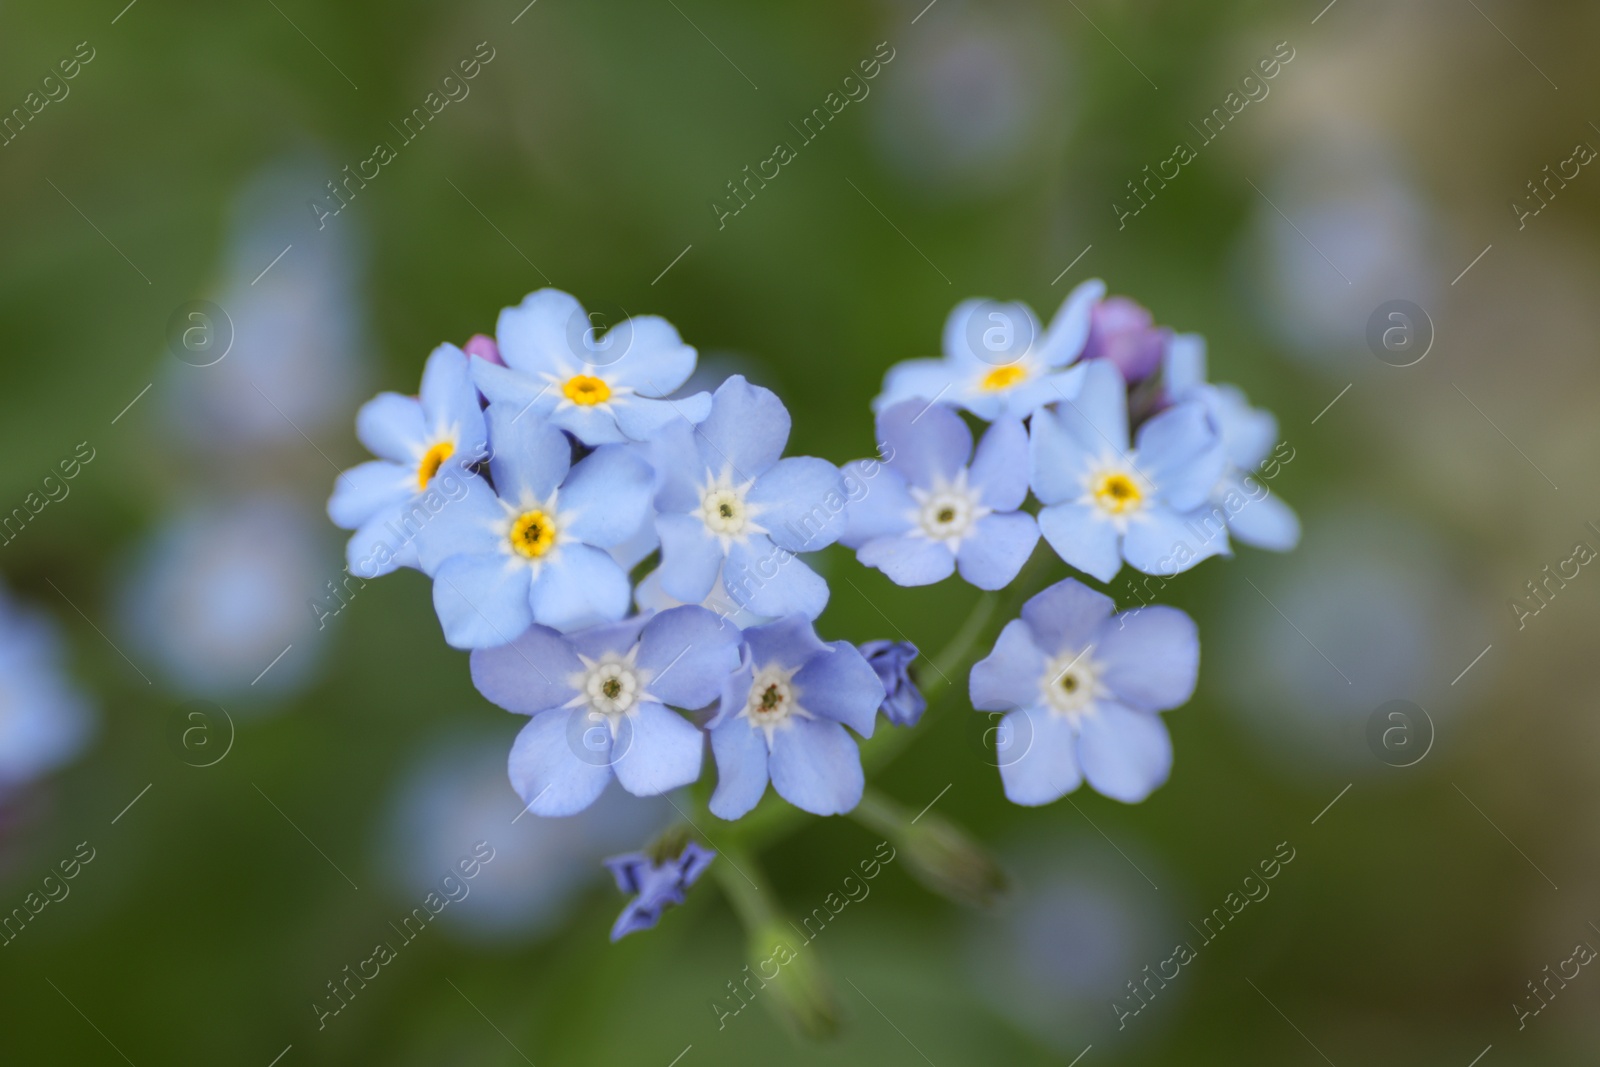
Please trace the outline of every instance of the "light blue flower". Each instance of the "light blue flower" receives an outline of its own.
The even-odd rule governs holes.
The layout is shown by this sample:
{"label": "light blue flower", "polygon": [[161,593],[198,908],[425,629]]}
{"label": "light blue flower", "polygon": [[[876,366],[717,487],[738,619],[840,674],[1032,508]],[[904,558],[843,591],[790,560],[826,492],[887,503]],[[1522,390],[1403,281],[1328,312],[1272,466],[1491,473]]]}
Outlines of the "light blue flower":
{"label": "light blue flower", "polygon": [[1065,300],[1047,330],[1042,330],[1035,314],[1024,304],[968,299],[957,306],[946,320],[943,336],[943,358],[907,360],[891,368],[872,409],[879,412],[911,398],[955,404],[988,421],[1006,417],[1025,419],[1040,406],[1076,396],[1083,372],[1081,367],[1066,368],[1080,357],[1089,336],[1092,308],[1106,290],[1102,282],[1094,280],[1079,285]]}
{"label": "light blue flower", "polygon": [[627,541],[638,529],[648,511],[654,472],[630,447],[603,446],[573,465],[569,440],[560,430],[534,413],[492,403],[486,414],[494,453],[488,464],[495,488],[491,490],[482,478],[470,477],[462,499],[450,502],[421,529],[417,540],[422,570],[434,576],[433,600],[448,643],[459,648],[483,648],[507,644],[536,622],[563,631],[620,619],[627,611],[631,590],[626,572],[606,550]]}
{"label": "light blue flower", "polygon": [[1028,599],[1019,618],[1006,624],[989,656],[972,667],[969,696],[979,711],[1006,713],[997,734],[1001,776],[1007,798],[1028,807],[1046,804],[1076,789],[1083,779],[1105,796],[1130,803],[1142,800],[1167,779],[1173,758],[1170,738],[1158,713],[1186,703],[1195,688],[1199,657],[1198,631],[1189,615],[1172,607],[1152,606],[1113,616],[1113,600],[1069,578]]}
{"label": "light blue flower", "polygon": [[1210,493],[1208,512],[1225,520],[1229,532],[1246,544],[1275,551],[1287,551],[1297,546],[1301,528],[1295,512],[1268,489],[1259,471],[1279,441],[1277,419],[1269,412],[1251,407],[1244,393],[1232,385],[1207,383],[1205,341],[1197,335],[1179,335],[1171,341],[1165,362],[1163,392],[1171,403],[1197,402],[1203,405],[1221,435],[1228,466]]}
{"label": "light blue flower", "polygon": [[914,586],[941,581],[959,568],[962,578],[987,591],[1002,588],[1015,578],[1040,538],[1034,517],[1018,510],[1027,495],[1028,434],[1016,418],[1000,418],[985,432],[974,457],[972,436],[961,416],[946,406],[913,399],[885,409],[877,418],[878,439],[888,455],[887,471],[867,484],[865,492],[849,503],[844,544],[857,549],[859,562],[881,570],[899,585]]}
{"label": "light blue flower", "polygon": [[658,861],[639,851],[605,859],[603,863],[612,874],[620,891],[633,896],[620,914],[611,931],[611,940],[615,942],[628,934],[655,927],[666,907],[684,903],[686,889],[693,885],[714,860],[714,853],[694,841],[687,841],[679,855]]}
{"label": "light blue flower", "polygon": [[710,397],[703,393],[667,400],[692,374],[697,358],[695,349],[683,343],[674,327],[658,316],[629,317],[599,336],[596,321],[572,295],[548,287],[529,294],[519,306],[502,309],[497,326],[497,343],[504,367],[480,359],[473,364],[473,378],[489,401],[514,405],[514,411],[528,408],[589,445],[650,440],[661,427],[682,419],[697,423],[709,411]]}
{"label": "light blue flower", "polygon": [[1160,413],[1140,427],[1136,448],[1129,450],[1128,409],[1125,385],[1114,365],[1099,359],[1088,363],[1080,396],[1054,411],[1039,411],[1032,421],[1030,476],[1033,491],[1044,505],[1037,517],[1042,534],[1064,561],[1104,582],[1115,576],[1123,559],[1145,573],[1171,576],[1224,549],[1224,540],[1205,535],[1203,506],[1227,464],[1223,444],[1201,403],[1184,403]]}
{"label": "light blue flower", "polygon": [[816,551],[834,542],[843,528],[846,497],[841,473],[831,462],[811,457],[781,457],[789,435],[791,418],[777,396],[735,374],[716,390],[708,416],[696,427],[683,420],[665,427],[653,450],[663,483],[656,499],[656,524],[662,547],[660,585],[667,595],[692,604],[705,600],[720,577],[732,601],[756,614],[774,618],[797,613],[815,619],[829,599],[826,582],[793,554],[802,551]]}
{"label": "light blue flower", "polygon": [[511,782],[529,811],[542,816],[567,816],[586,809],[614,777],[635,796],[654,796],[685,785],[699,778],[704,742],[699,728],[669,708],[698,709],[713,702],[740,661],[738,632],[702,608],[688,606],[566,635],[542,626],[533,626],[509,645],[472,652],[471,671],[474,684],[485,697],[505,709],[532,717],[514,742],[508,765]]}
{"label": "light blue flower", "polygon": [[477,392],[468,375],[468,357],[454,345],[444,344],[435,349],[426,362],[418,398],[385,392],[362,406],[357,417],[357,436],[379,458],[340,473],[327,506],[329,516],[337,526],[356,531],[347,544],[347,562],[351,573],[367,579],[418,563],[416,536],[422,525],[450,499],[457,498],[471,466],[487,456],[485,421]]}
{"label": "light blue flower", "polygon": [[863,796],[864,776],[857,745],[845,730],[846,724],[865,738],[872,735],[877,710],[885,697],[884,685],[859,651],[847,642],[822,643],[807,618],[795,616],[744,631],[744,658],[738,670],[725,679],[718,713],[708,724],[719,780],[708,807],[723,819],[737,819],[757,806],[770,779],[778,794],[797,807],[818,815],[842,814],[853,809]]}
{"label": "light blue flower", "polygon": [[54,623],[46,616],[16,604],[0,588],[0,796],[64,765],[79,753],[94,731],[95,719],[90,703],[66,673],[60,638]]}

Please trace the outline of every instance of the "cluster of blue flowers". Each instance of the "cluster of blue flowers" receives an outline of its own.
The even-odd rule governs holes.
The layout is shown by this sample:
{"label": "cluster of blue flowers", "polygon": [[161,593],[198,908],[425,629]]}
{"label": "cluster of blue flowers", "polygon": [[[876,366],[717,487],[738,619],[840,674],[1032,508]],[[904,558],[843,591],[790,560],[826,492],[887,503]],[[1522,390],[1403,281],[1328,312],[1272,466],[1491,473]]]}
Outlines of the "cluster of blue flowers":
{"label": "cluster of blue flowers", "polygon": [[[917,650],[907,643],[823,641],[813,625],[829,600],[828,584],[801,557],[839,541],[901,586],[932,584],[953,574],[986,591],[1012,585],[1042,537],[1067,564],[1108,583],[1123,564],[1167,577],[1240,541],[1283,549],[1298,539],[1295,515],[1249,478],[1276,438],[1276,423],[1231,388],[1205,382],[1203,342],[1155,327],[1147,311],[1090,281],[1073,292],[1046,329],[1024,305],[965,301],[945,324],[943,357],[894,366],[874,404],[881,457],[839,465],[815,457],[785,457],[791,417],[776,394],[733,375],[711,392],[683,393],[697,355],[661,317],[634,317],[598,337],[576,298],[548,288],[501,312],[495,337],[438,347],[426,362],[418,398],[383,393],[360,409],[357,435],[378,458],[341,474],[328,507],[333,522],[349,530],[348,564],[362,578],[409,566],[428,574],[446,642],[471,652],[472,681],[490,701],[529,718],[509,754],[510,781],[532,813],[567,816],[591,806],[613,778],[635,796],[659,795],[699,780],[707,737],[718,771],[708,808],[724,820],[750,813],[770,785],[790,804],[821,816],[851,811],[862,799],[865,782],[857,739],[871,737],[880,711],[893,725],[914,726],[927,704],[909,673]],[[1115,616],[1111,599],[1069,578],[1033,596],[970,675],[973,707],[1005,714],[1000,767],[1006,795],[1019,804],[1046,804],[1087,781],[1108,797],[1137,802],[1167,778],[1172,749],[1159,715],[1192,695],[1199,661],[1196,627],[1182,611],[1149,605]],[[651,903],[631,907],[618,931],[649,925],[710,859],[682,851],[674,856],[631,854],[612,863],[620,886],[650,888]]]}

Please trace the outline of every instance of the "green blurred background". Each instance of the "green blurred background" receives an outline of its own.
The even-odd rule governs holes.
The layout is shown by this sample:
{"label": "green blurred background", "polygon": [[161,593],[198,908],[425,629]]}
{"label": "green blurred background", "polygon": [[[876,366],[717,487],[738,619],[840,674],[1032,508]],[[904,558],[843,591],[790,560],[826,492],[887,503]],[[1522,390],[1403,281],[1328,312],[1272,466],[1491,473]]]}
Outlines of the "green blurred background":
{"label": "green blurred background", "polygon": [[[1598,177],[1585,170],[1535,201],[1528,185],[1600,137],[1594,4],[1492,0],[1228,2],[737,4],[725,0],[350,2],[0,4],[0,108],[19,107],[80,43],[94,58],[0,150],[0,315],[5,341],[0,506],[11,508],[83,440],[97,457],[0,555],[13,595],[57,617],[98,726],[76,762],[7,796],[0,839],[0,906],[15,907],[83,840],[96,857],[0,954],[0,1059],[7,1063],[674,1063],[1270,1063],[1461,1064],[1590,1064],[1600,1039],[1600,977],[1582,970],[1534,1017],[1528,984],[1600,936],[1594,656],[1600,580],[1580,575],[1521,627],[1509,604],[1600,520],[1593,475],[1600,439]],[[483,701],[437,629],[422,576],[409,571],[366,586],[318,623],[342,564],[339,537],[319,514],[336,469],[358,461],[354,408],[380,387],[410,392],[433,345],[492,330],[498,309],[552,283],[609,317],[662,313],[720,374],[736,369],[780,392],[796,418],[792,450],[843,462],[873,448],[868,402],[892,361],[936,352],[944,314],[968,295],[1026,300],[1047,317],[1072,285],[1094,275],[1210,344],[1212,372],[1276,412],[1296,456],[1274,483],[1306,525],[1298,551],[1207,562],[1166,592],[1199,620],[1205,656],[1196,700],[1168,717],[1178,755],[1170,784],[1131,808],[1088,792],[1036,811],[1006,804],[978,714],[948,693],[879,785],[913,809],[931,801],[997,850],[1017,881],[1008,906],[980,915],[929,896],[894,862],[811,948],[834,980],[845,1026],[828,1046],[798,1041],[761,1007],[717,1022],[744,958],[738,922],[709,879],[654,931],[607,944],[619,897],[597,860],[645,841],[664,813],[626,797],[559,827],[519,813],[502,761],[520,721]],[[901,590],[834,549],[826,637],[906,636],[931,651],[956,631],[976,597],[967,586]],[[311,1004],[481,838],[498,850],[469,895],[320,1030]],[[877,841],[849,820],[810,820],[760,857],[792,912],[815,908]],[[1121,1030],[1113,1003],[1286,840],[1296,860]],[[1117,201],[1282,41],[1295,58],[1140,214],[1118,221]],[[371,151],[484,41],[493,60],[322,229],[308,203]],[[710,206],[883,43],[894,58],[737,216]],[[1437,342],[1419,364],[1387,367],[1367,346],[1368,317],[1392,298],[1422,306]],[[204,369],[173,357],[173,316],[195,299],[221,305],[237,333],[229,358]],[[1368,740],[1371,715],[1390,699],[1426,708],[1410,767]]]}

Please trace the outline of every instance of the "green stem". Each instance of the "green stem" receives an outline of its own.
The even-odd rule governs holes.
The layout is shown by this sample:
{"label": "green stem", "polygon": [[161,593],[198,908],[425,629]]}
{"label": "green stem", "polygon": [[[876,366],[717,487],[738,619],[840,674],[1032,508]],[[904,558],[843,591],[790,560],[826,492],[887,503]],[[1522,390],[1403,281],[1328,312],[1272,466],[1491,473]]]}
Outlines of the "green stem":
{"label": "green stem", "polygon": [[752,933],[770,926],[779,919],[779,910],[776,899],[763,871],[754,856],[737,846],[724,843],[719,849],[721,862],[713,862],[711,868],[720,888],[728,899],[746,930]]}

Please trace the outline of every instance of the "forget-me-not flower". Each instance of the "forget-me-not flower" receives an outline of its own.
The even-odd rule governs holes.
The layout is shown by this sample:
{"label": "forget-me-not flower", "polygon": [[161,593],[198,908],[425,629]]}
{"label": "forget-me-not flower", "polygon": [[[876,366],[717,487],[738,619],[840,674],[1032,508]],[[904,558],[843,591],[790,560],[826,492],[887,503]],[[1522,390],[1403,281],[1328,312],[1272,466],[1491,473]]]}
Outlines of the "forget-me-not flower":
{"label": "forget-me-not flower", "polygon": [[1113,600],[1069,578],[1028,599],[1019,618],[1006,624],[990,655],[972,667],[969,695],[976,710],[1006,713],[1000,729],[1000,770],[1006,796],[1015,803],[1032,806],[1046,804],[1076,789],[1085,777],[1096,791],[1123,802],[1139,802],[1167,779],[1173,758],[1170,737],[1158,713],[1186,703],[1195,688],[1199,657],[1197,629],[1188,614],[1167,606],[1148,606],[1113,617]]}
{"label": "forget-me-not flower", "polygon": [[1221,436],[1228,466],[1213,488],[1208,501],[1213,514],[1221,513],[1232,536],[1252,546],[1277,551],[1289,551],[1299,542],[1300,528],[1296,512],[1269,491],[1260,477],[1252,477],[1274,449],[1278,439],[1278,422],[1271,412],[1251,407],[1244,393],[1235,386],[1206,382],[1206,352],[1204,339],[1196,335],[1180,335],[1172,339],[1163,370],[1163,395],[1170,403],[1199,402],[1204,406]]}
{"label": "forget-me-not flower", "polygon": [[569,816],[592,805],[614,776],[629,793],[650,797],[686,785],[699,777],[703,752],[703,735],[694,724],[669,708],[698,709],[713,702],[740,661],[739,633],[703,608],[688,606],[566,635],[536,624],[509,645],[471,653],[472,682],[485,697],[505,709],[532,717],[515,740],[508,762],[510,780],[530,811],[543,816]]}
{"label": "forget-me-not flower", "polygon": [[718,713],[708,724],[719,780],[708,807],[723,819],[737,819],[755,807],[770,781],[780,796],[800,809],[823,816],[848,812],[861,800],[865,781],[858,748],[845,729],[847,725],[863,737],[871,737],[877,711],[885,696],[884,686],[860,652],[846,641],[823,644],[806,618],[794,616],[744,631],[744,657],[739,669],[725,679]]}
{"label": "forget-me-not flower", "polygon": [[347,544],[349,570],[360,578],[370,578],[419,563],[415,536],[422,522],[447,504],[443,482],[453,487],[469,474],[465,468],[486,458],[486,423],[468,371],[468,356],[452,344],[437,347],[427,360],[417,398],[385,391],[361,407],[357,417],[357,437],[378,458],[340,473],[326,510],[335,525],[356,531]]}
{"label": "forget-me-not flower", "polygon": [[634,852],[609,858],[603,861],[621,891],[633,896],[620,914],[611,931],[611,940],[615,942],[627,934],[654,927],[667,907],[684,902],[686,889],[694,884],[711,864],[715,854],[694,841],[687,841],[679,855],[658,862],[644,853]]}
{"label": "forget-me-not flower", "polygon": [[1032,310],[1022,303],[1005,304],[990,300],[967,300],[958,305],[947,318],[943,334],[944,357],[907,360],[891,368],[872,409],[878,412],[913,397],[957,405],[988,421],[1004,417],[1024,419],[1040,406],[1076,395],[1083,370],[1071,365],[1080,356],[1089,335],[1092,306],[1104,295],[1104,284],[1096,280],[1083,283],[1067,297],[1047,330],[1043,330]]}
{"label": "forget-me-not flower", "polygon": [[637,531],[649,508],[653,471],[631,448],[604,445],[574,465],[569,440],[557,427],[531,412],[493,403],[486,413],[495,452],[489,462],[493,491],[478,477],[468,479],[468,491],[421,528],[418,541],[422,569],[434,576],[433,600],[448,643],[459,648],[484,648],[509,643],[535,622],[563,631],[618,620],[627,612],[631,590],[626,572],[606,550],[625,541]]}
{"label": "forget-me-not flower", "polygon": [[777,617],[798,613],[814,619],[827,604],[828,585],[793,553],[819,550],[836,540],[843,527],[846,498],[841,472],[832,463],[813,457],[781,457],[790,432],[791,418],[777,395],[734,374],[716,390],[708,416],[696,427],[683,420],[665,427],[652,452],[663,483],[656,498],[657,524],[662,550],[660,586],[668,595],[684,602],[699,603],[710,594],[720,576],[732,599],[756,614]]}
{"label": "forget-me-not flower", "polygon": [[65,671],[63,651],[57,629],[48,617],[17,605],[0,588],[0,796],[62,766],[76,756],[92,734],[95,720],[90,704]]}
{"label": "forget-me-not flower", "polygon": [[1128,297],[1113,296],[1097,302],[1091,312],[1089,334],[1081,358],[1085,360],[1105,359],[1115,365],[1127,383],[1137,384],[1159,371],[1173,333],[1170,329],[1155,326],[1152,312]]}
{"label": "forget-me-not flower", "polygon": [[1138,431],[1136,447],[1129,450],[1128,407],[1125,384],[1113,364],[1101,359],[1088,363],[1080,395],[1056,410],[1037,412],[1031,425],[1030,484],[1043,506],[1037,518],[1042,534],[1064,561],[1104,582],[1115,576],[1123,559],[1146,574],[1172,575],[1224,549],[1225,545],[1190,528],[1227,463],[1222,443],[1201,403],[1179,404],[1150,419]]}
{"label": "forget-me-not flower", "polygon": [[710,397],[703,393],[670,401],[665,399],[690,378],[698,355],[666,320],[654,315],[627,318],[599,336],[594,319],[573,296],[549,287],[528,295],[519,306],[503,309],[497,322],[496,339],[503,367],[485,359],[473,362],[473,378],[488,400],[530,409],[589,445],[648,440],[664,425],[682,419],[699,422],[709,409]]}
{"label": "forget-me-not flower", "polygon": [[849,504],[844,544],[857,549],[859,562],[881,570],[900,586],[924,585],[942,580],[958,569],[966,581],[986,590],[999,590],[1015,578],[1040,538],[1035,517],[1018,510],[1027,495],[1028,436],[1020,421],[1007,417],[991,424],[973,453],[972,434],[959,414],[945,406],[913,399],[885,409],[877,418],[877,434],[889,454],[886,473],[872,482],[865,493]]}

